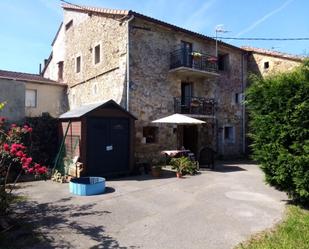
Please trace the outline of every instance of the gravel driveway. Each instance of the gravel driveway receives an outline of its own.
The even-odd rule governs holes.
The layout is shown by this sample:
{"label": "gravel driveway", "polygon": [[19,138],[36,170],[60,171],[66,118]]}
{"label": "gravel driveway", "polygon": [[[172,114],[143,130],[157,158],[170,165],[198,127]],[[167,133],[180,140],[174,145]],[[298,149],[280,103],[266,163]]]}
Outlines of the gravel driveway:
{"label": "gravel driveway", "polygon": [[164,178],[154,179],[146,175],[107,181],[107,194],[97,196],[83,197],[74,196],[70,194],[68,184],[60,184],[48,181],[24,183],[19,191],[21,194],[29,196],[29,202],[23,208],[28,214],[32,214],[33,222],[50,240],[45,243],[39,245],[35,248],[140,248],[155,249],[193,249],[197,248],[210,249],[220,249],[231,248],[248,237],[252,234],[270,227],[281,219],[284,209],[286,195],[267,186],[263,182],[263,176],[257,165],[245,163],[223,163],[218,165],[215,171],[209,171],[205,170],[199,175],[178,179],[170,172],[166,172]]}

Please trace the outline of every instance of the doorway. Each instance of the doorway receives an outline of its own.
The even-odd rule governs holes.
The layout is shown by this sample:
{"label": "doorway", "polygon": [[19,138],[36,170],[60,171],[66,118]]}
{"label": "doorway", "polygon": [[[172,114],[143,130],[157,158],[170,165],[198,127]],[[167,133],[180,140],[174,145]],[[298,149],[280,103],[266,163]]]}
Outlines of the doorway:
{"label": "doorway", "polygon": [[197,155],[198,149],[198,130],[196,125],[191,125],[189,126],[183,126],[183,147],[184,145],[185,149],[188,149],[196,155]]}
{"label": "doorway", "polygon": [[183,61],[182,65],[186,67],[190,67],[191,69],[192,65],[192,43],[187,42],[183,41],[181,41],[182,58],[182,63]]}
{"label": "doorway", "polygon": [[194,85],[190,82],[181,82],[181,113],[189,113],[190,109],[190,105],[192,96],[192,87],[193,89],[192,85]]}

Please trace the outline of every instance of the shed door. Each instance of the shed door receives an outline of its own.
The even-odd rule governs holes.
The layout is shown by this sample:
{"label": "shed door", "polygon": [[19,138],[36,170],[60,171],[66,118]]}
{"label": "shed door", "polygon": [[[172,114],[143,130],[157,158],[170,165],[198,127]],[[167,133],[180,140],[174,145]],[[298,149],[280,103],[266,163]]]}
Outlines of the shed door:
{"label": "shed door", "polygon": [[87,123],[87,175],[102,176],[114,173],[127,172],[129,169],[129,120],[125,118],[88,118]]}

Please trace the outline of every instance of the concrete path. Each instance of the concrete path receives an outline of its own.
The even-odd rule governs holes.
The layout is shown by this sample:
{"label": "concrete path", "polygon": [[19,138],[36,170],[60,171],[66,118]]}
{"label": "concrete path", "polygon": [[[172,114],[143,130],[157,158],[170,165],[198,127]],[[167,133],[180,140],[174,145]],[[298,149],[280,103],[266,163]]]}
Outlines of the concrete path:
{"label": "concrete path", "polygon": [[103,195],[84,197],[80,197],[69,194],[68,184],[60,184],[47,181],[24,183],[19,191],[21,194],[28,195],[31,202],[23,207],[33,218],[33,222],[49,239],[48,243],[41,244],[36,248],[136,248],[159,249],[229,249],[246,239],[252,234],[270,227],[281,219],[284,209],[286,195],[271,188],[263,183],[263,174],[256,165],[241,163],[227,163],[218,165],[216,171],[204,171],[199,175],[178,179],[168,171],[164,178],[154,179],[148,176],[130,177],[107,182],[108,192]]}

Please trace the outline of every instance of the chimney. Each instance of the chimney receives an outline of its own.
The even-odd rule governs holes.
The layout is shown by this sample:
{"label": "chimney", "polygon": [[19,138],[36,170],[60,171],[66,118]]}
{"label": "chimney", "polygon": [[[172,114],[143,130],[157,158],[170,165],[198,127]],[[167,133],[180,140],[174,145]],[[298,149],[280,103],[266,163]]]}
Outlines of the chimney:
{"label": "chimney", "polygon": [[46,67],[48,60],[49,59],[44,59],[44,67]]}
{"label": "chimney", "polygon": [[42,66],[40,62],[39,67],[39,75],[42,75]]}

